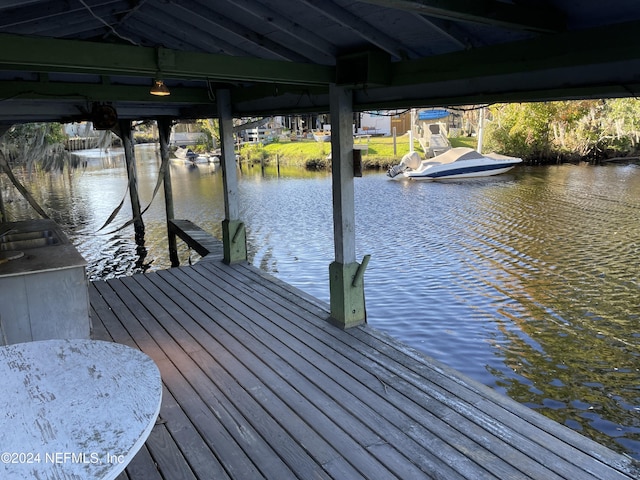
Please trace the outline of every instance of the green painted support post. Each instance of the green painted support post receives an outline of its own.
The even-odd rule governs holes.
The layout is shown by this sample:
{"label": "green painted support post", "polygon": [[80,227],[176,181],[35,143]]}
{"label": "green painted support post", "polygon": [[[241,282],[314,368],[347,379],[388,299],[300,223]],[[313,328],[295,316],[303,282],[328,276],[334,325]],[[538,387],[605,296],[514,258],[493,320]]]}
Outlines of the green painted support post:
{"label": "green painted support post", "polygon": [[334,262],[329,265],[330,283],[330,308],[331,312],[330,321],[341,328],[347,329],[361,324],[366,322],[366,313],[364,293],[364,281],[356,282],[356,278],[364,265],[356,262],[348,264],[342,264]]}
{"label": "green painted support post", "polygon": [[223,249],[223,261],[228,264],[242,262],[247,260],[246,243],[246,233],[244,224],[238,220],[234,221],[226,219],[222,223]]}
{"label": "green painted support post", "polygon": [[247,261],[246,233],[244,225],[239,218],[240,213],[237,171],[234,147],[232,114],[230,92],[225,89],[216,90],[216,99],[218,106],[221,147],[221,163],[223,178],[225,213],[225,218],[222,223],[223,237],[223,261],[229,264]]}
{"label": "green painted support post", "polygon": [[330,85],[330,112],[332,124],[331,134],[333,214],[335,261],[329,265],[330,283],[330,321],[343,329],[350,328],[366,322],[363,275],[369,257],[365,257],[362,265],[357,263],[355,249],[355,211],[353,141],[353,130],[352,121],[353,117],[352,92],[346,88]]}

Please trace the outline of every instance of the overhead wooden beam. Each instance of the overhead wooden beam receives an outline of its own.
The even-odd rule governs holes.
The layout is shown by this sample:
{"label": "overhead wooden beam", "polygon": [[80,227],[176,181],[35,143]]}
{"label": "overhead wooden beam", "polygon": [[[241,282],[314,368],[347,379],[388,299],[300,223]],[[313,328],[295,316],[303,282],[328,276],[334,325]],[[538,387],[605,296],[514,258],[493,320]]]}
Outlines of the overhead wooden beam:
{"label": "overhead wooden beam", "polygon": [[[265,81],[251,83],[239,82],[231,88],[234,116],[328,111],[330,82],[335,80],[335,68],[274,61],[263,61],[199,54],[197,62],[187,62],[179,51],[138,47],[103,45],[86,42],[31,38],[0,34],[0,70],[15,67],[14,63],[20,63],[18,70],[46,72],[74,72],[77,64],[80,73],[89,73],[84,82],[81,75],[68,76],[75,82],[60,82],[64,75],[51,75],[49,81],[38,81],[34,74],[25,74],[23,79],[0,81],[0,98],[12,104],[16,121],[37,121],[38,115],[49,120],[54,117],[45,102],[51,99],[73,101],[68,103],[56,102],[63,117],[76,118],[85,101],[124,102],[117,110],[132,119],[135,112],[146,118],[151,109],[164,108],[162,112],[153,109],[153,116],[182,114],[190,104],[189,119],[215,116],[214,102],[208,93],[205,73],[221,57],[230,62],[230,70],[219,76],[240,76],[243,69]],[[640,68],[640,22],[629,22],[606,28],[588,29],[551,35],[510,44],[492,46],[416,60],[391,63],[389,84],[380,90],[370,85],[354,92],[354,108],[360,110],[451,104],[594,97],[594,93],[603,97],[636,95]],[[148,86],[133,78],[134,85],[98,83],[98,75],[116,74],[128,77],[146,77],[149,84],[159,64],[166,71],[180,71],[181,78],[202,80],[202,89],[194,82],[185,82],[183,87],[170,87],[173,95],[160,99],[148,95]],[[531,73],[546,81],[542,85],[524,81]],[[259,71],[262,64],[268,65],[275,73]],[[449,87],[455,81],[461,82],[459,92]],[[15,106],[16,101],[31,101],[25,106]],[[576,69],[581,73],[571,75],[568,69]],[[278,66],[287,67],[287,71],[276,71]],[[273,77],[284,81],[267,81]]]}
{"label": "overhead wooden beam", "polygon": [[429,17],[417,13],[413,13],[414,17],[424,24],[429,29],[434,31],[455,45],[460,49],[478,48],[485,45],[484,41],[476,35],[472,34],[464,28],[462,24],[441,18]]}
{"label": "overhead wooden beam", "polygon": [[240,49],[236,49],[227,44],[219,45],[214,37],[193,27],[181,19],[173,15],[169,16],[164,16],[155,11],[153,15],[137,15],[131,18],[119,30],[125,32],[127,37],[143,45],[160,45],[164,48],[169,49],[194,52],[203,51],[213,54],[224,54],[244,56],[248,53]]}
{"label": "overhead wooden beam", "polygon": [[370,3],[389,8],[409,11],[440,18],[478,23],[507,28],[549,33],[563,31],[565,27],[565,14],[547,5],[535,6],[489,0],[359,0],[364,3]]}
{"label": "overhead wooden beam", "polygon": [[640,22],[630,22],[611,26],[544,36],[533,39],[425,58],[420,60],[392,63],[391,84],[396,85],[407,85],[478,77],[541,71],[553,69],[588,65],[594,68],[599,64],[640,59],[640,38],[637,34],[640,29]]}
{"label": "overhead wooden beam", "polygon": [[447,107],[463,105],[476,105],[502,103],[515,103],[590,99],[638,97],[640,93],[640,83],[615,86],[591,86],[585,87],[565,86],[561,88],[550,88],[546,89],[515,91],[511,88],[507,90],[461,95],[436,95],[426,98],[405,98],[397,100],[373,100],[364,96],[354,98],[354,108],[359,111],[405,109],[418,106],[422,108],[435,107]]}
{"label": "overhead wooden beam", "polygon": [[[84,0],[84,5],[79,2],[44,2],[37,0],[39,4],[37,8],[38,18],[34,22],[33,13],[34,8],[27,3],[20,1],[19,7],[11,10],[3,10],[3,14],[0,20],[0,26],[4,29],[11,27],[13,33],[20,33],[20,29],[29,24],[30,32],[43,34],[43,31],[73,22],[74,23],[86,23],[100,22],[87,10],[88,6],[95,15],[108,22],[117,16],[121,18],[131,11],[130,6],[118,0]],[[0,2],[5,9],[4,2]]]}
{"label": "overhead wooden beam", "polygon": [[297,0],[300,2],[317,11],[317,13],[333,20],[387,53],[398,59],[408,57],[409,51],[415,57],[419,57],[418,52],[411,52],[411,47],[407,45],[403,45],[396,39],[389,36],[384,32],[374,27],[356,15],[329,0],[325,0],[321,2],[314,0]]}
{"label": "overhead wooden beam", "polygon": [[305,28],[298,23],[289,19],[283,15],[276,15],[274,11],[268,6],[255,0],[218,0],[217,5],[225,1],[228,8],[239,8],[248,14],[254,16],[264,22],[277,28],[281,31],[291,36],[301,43],[303,43],[320,52],[329,59],[338,56],[338,51],[336,46],[322,36],[317,34],[312,30]]}
{"label": "overhead wooden beam", "polygon": [[[640,31],[640,22],[629,22],[610,27],[555,34],[505,45],[497,45],[416,60],[390,63],[391,76],[389,84],[379,90],[370,86],[354,92],[354,108],[360,110],[491,102],[518,101],[571,98],[618,97],[637,95],[637,80],[615,83],[605,73],[608,69],[621,69],[620,77],[640,78],[637,65],[640,60],[640,37],[634,33]],[[262,111],[277,111],[278,103],[269,100],[278,96],[288,96],[289,104],[281,98],[279,111],[326,111],[328,101],[325,87],[301,87],[289,86],[288,89],[263,84],[250,87],[234,88],[234,98],[243,114],[258,114]],[[595,80],[577,75],[570,76],[559,84],[551,81],[568,68],[581,68],[581,73],[592,72]],[[549,85],[513,84],[513,78],[523,78],[531,73],[550,80]],[[458,95],[447,86],[452,82],[469,80]],[[478,88],[480,81],[488,86]]]}
{"label": "overhead wooden beam", "polygon": [[43,99],[82,99],[90,101],[142,101],[160,104],[193,104],[214,103],[207,94],[206,83],[200,88],[170,87],[171,95],[166,97],[153,96],[149,94],[151,84],[142,86],[138,85],[117,85],[101,83],[48,81],[0,81],[0,98]]}
{"label": "overhead wooden beam", "polygon": [[216,35],[217,31],[226,32],[227,38],[231,37],[233,43],[250,42],[254,48],[264,51],[270,56],[279,57],[277,58],[301,63],[309,60],[298,52],[277,43],[265,36],[259,34],[222,14],[218,4],[213,5],[209,2],[199,2],[192,0],[192,2],[176,5],[169,10],[177,15],[181,15],[192,25],[204,30],[210,34]]}
{"label": "overhead wooden beam", "polygon": [[[37,38],[4,34],[0,36],[0,69],[36,71],[45,72],[69,72],[111,75],[154,76],[158,73],[157,50],[153,48],[45,38]],[[333,67],[290,62],[170,50],[165,52],[165,57],[170,53],[173,57],[173,64],[164,66],[161,73],[166,78],[253,82],[275,82],[287,84],[327,85],[334,80],[335,73]]]}
{"label": "overhead wooden beam", "polygon": [[346,55],[339,57],[336,62],[336,84],[353,88],[357,85],[367,87],[378,85],[390,85],[390,73],[391,61],[389,56],[386,52],[378,51],[366,51]]}

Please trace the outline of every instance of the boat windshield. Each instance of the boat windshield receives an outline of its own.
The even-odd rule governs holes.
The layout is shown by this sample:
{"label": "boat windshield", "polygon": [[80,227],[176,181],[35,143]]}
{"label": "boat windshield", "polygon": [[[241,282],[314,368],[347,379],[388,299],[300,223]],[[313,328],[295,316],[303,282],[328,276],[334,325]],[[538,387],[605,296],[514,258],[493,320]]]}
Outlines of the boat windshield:
{"label": "boat windshield", "polygon": [[484,157],[476,151],[470,148],[464,147],[456,147],[458,148],[453,148],[433,158],[432,161],[436,161],[442,164],[451,163],[466,160],[483,159]]}

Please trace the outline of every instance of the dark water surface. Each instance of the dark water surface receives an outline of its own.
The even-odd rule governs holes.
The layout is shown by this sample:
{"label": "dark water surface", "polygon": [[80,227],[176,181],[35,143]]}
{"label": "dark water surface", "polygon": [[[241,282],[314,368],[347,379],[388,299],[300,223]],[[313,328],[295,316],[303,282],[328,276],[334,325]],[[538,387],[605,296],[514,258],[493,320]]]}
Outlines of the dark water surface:
{"label": "dark water surface", "polygon": [[[585,166],[565,165],[550,167],[523,167],[499,177],[432,183],[401,183],[389,181],[384,174],[367,174],[356,181],[358,260],[365,254],[373,255],[364,279],[369,323],[501,392],[614,449],[640,459],[640,168],[632,165]],[[291,169],[260,171],[258,167],[239,173],[243,220],[246,224],[251,263],[328,302],[328,264],[333,260],[330,176]],[[162,190],[145,214],[147,248],[136,248],[131,227],[111,232],[130,218],[129,198],[113,224],[97,232],[126,193],[126,174],[121,156],[93,156],[85,170],[63,175],[25,177],[25,181],[53,218],[64,226],[88,262],[91,279],[114,277],[169,267]],[[174,164],[171,169],[177,218],[187,218],[219,237],[223,213],[221,173],[215,166],[203,165],[195,168]],[[154,148],[137,148],[140,190],[143,207],[150,201],[159,168]],[[34,216],[0,176],[3,196],[13,221]],[[181,259],[186,264],[191,253],[182,245]]]}

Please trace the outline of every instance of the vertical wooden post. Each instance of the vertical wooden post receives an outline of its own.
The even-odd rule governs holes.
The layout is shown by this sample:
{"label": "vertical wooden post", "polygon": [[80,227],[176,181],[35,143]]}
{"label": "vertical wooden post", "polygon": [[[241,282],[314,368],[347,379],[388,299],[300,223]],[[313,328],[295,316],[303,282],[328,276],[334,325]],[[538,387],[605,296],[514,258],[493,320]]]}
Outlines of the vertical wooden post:
{"label": "vertical wooden post", "polygon": [[[6,212],[2,196],[2,191],[0,188],[0,223],[4,223],[8,222],[8,220],[6,216]],[[10,126],[0,126],[0,138],[12,127]],[[3,172],[3,169],[1,163],[0,165],[0,174],[4,173]],[[1,343],[1,338],[0,341]]]}
{"label": "vertical wooden post", "polygon": [[239,195],[235,153],[234,148],[232,115],[230,91],[225,89],[216,90],[216,97],[219,120],[221,147],[221,166],[223,177],[225,216],[222,224],[223,244],[223,259],[225,263],[235,263],[247,260],[246,236],[245,226],[240,220]]}
{"label": "vertical wooden post", "polygon": [[478,123],[477,142],[477,146],[476,151],[481,154],[483,149],[484,125],[485,109],[483,106],[479,111]]}
{"label": "vertical wooden post", "polygon": [[6,215],[6,212],[2,196],[2,191],[0,187],[0,223],[4,223],[8,222]]}
{"label": "vertical wooden post", "polygon": [[140,246],[144,246],[144,241],[145,229],[141,213],[141,209],[138,192],[137,181],[137,174],[133,141],[132,136],[132,126],[130,121],[124,120],[119,120],[119,126],[120,134],[123,144],[129,184],[129,190],[132,209],[135,238],[136,244]]}
{"label": "vertical wooden post", "polygon": [[364,282],[354,280],[362,277],[364,265],[356,263],[355,230],[355,205],[353,159],[353,122],[352,91],[332,84],[330,88],[330,96],[332,171],[332,182],[335,260],[329,267],[330,279],[330,295],[331,321],[344,329],[366,322],[366,315],[364,299]]}
{"label": "vertical wooden post", "polygon": [[397,152],[396,135],[396,127],[393,127],[393,154],[395,158],[397,156]]}
{"label": "vertical wooden post", "polygon": [[170,222],[175,218],[169,159],[169,144],[172,121],[168,118],[158,118],[157,122],[161,161],[164,169],[164,175],[163,179],[168,240],[169,256],[172,268],[179,266],[179,260],[177,252],[177,239]]}

